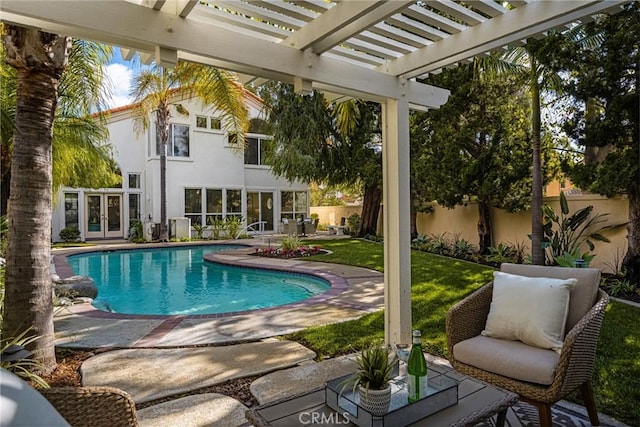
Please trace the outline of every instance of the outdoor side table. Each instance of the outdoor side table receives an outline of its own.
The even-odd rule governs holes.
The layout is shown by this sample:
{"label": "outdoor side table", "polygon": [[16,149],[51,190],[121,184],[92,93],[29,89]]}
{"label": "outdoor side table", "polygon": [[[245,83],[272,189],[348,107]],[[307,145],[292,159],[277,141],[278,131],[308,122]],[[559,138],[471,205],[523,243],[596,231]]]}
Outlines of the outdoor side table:
{"label": "outdoor side table", "polygon": [[[460,426],[471,425],[498,414],[497,425],[503,425],[506,418],[506,410],[518,401],[518,396],[514,393],[507,391],[460,374],[448,368],[436,367],[442,369],[446,369],[449,376],[456,376],[459,381],[458,391],[459,395],[458,403],[411,424],[413,426]],[[254,408],[246,411],[246,418],[256,426],[289,427],[311,425],[316,424],[326,426],[353,426],[342,413],[333,410],[325,404],[325,389],[323,387],[300,395],[289,397]],[[435,369],[430,364],[429,369]]]}

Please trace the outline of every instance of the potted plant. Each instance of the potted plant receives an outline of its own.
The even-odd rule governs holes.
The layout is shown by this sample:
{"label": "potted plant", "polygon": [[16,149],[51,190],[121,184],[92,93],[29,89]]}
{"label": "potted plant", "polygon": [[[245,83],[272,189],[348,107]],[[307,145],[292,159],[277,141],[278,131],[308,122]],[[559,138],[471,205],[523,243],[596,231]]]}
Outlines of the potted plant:
{"label": "potted plant", "polygon": [[372,346],[362,350],[356,358],[357,371],[347,380],[347,384],[352,385],[353,389],[358,389],[360,398],[360,406],[375,416],[383,416],[388,410],[391,398],[391,389],[390,382],[396,361],[396,356],[389,358],[389,352],[385,347],[377,346]]}

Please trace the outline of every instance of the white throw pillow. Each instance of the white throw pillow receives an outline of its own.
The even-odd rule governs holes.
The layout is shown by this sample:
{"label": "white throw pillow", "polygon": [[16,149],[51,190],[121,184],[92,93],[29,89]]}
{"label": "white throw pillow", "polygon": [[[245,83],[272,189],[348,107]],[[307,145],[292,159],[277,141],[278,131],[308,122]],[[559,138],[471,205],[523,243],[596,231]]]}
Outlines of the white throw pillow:
{"label": "white throw pillow", "polygon": [[576,284],[577,279],[559,279],[540,277],[528,277],[499,272],[494,272],[493,295],[489,314],[482,335],[509,340],[518,340],[530,345],[545,349],[552,349],[559,352],[564,338],[566,320],[568,315],[570,290]]}

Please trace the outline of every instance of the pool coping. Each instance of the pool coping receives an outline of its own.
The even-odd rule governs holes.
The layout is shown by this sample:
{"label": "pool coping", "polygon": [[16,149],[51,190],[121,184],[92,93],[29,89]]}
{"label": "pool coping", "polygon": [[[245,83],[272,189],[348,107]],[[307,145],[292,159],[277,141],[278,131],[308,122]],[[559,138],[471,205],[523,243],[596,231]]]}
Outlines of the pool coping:
{"label": "pool coping", "polygon": [[[324,292],[309,298],[291,303],[251,310],[245,310],[221,313],[189,315],[161,315],[113,313],[97,309],[90,304],[76,304],[66,307],[76,314],[89,317],[108,319],[133,320],[163,320],[178,324],[181,320],[200,319],[218,319],[277,310],[302,307],[320,303],[326,303],[349,288],[346,279],[325,270],[278,265],[278,261],[300,260],[300,258],[279,259],[275,258],[269,258],[271,264],[265,265],[260,263],[247,261],[247,257],[255,253],[256,246],[244,243],[229,243],[175,242],[177,243],[164,243],[141,245],[124,244],[110,246],[106,250],[104,246],[64,249],[64,253],[57,253],[52,256],[56,274],[62,279],[75,275],[67,261],[67,256],[80,254],[110,251],[128,251],[182,247],[228,245],[245,246],[245,248],[216,252],[203,255],[204,261],[237,267],[278,271],[288,273],[308,275],[324,280],[329,283],[330,288]],[[369,307],[356,304],[350,305],[353,309],[368,310]]]}

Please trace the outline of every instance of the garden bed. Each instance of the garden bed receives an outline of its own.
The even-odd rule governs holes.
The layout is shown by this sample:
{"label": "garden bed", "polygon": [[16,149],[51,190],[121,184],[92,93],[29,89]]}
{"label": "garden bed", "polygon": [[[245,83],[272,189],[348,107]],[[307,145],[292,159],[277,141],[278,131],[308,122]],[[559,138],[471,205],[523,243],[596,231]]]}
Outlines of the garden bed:
{"label": "garden bed", "polygon": [[328,253],[317,246],[301,246],[295,249],[271,248],[256,248],[255,252],[251,255],[270,258],[287,259],[304,257]]}

